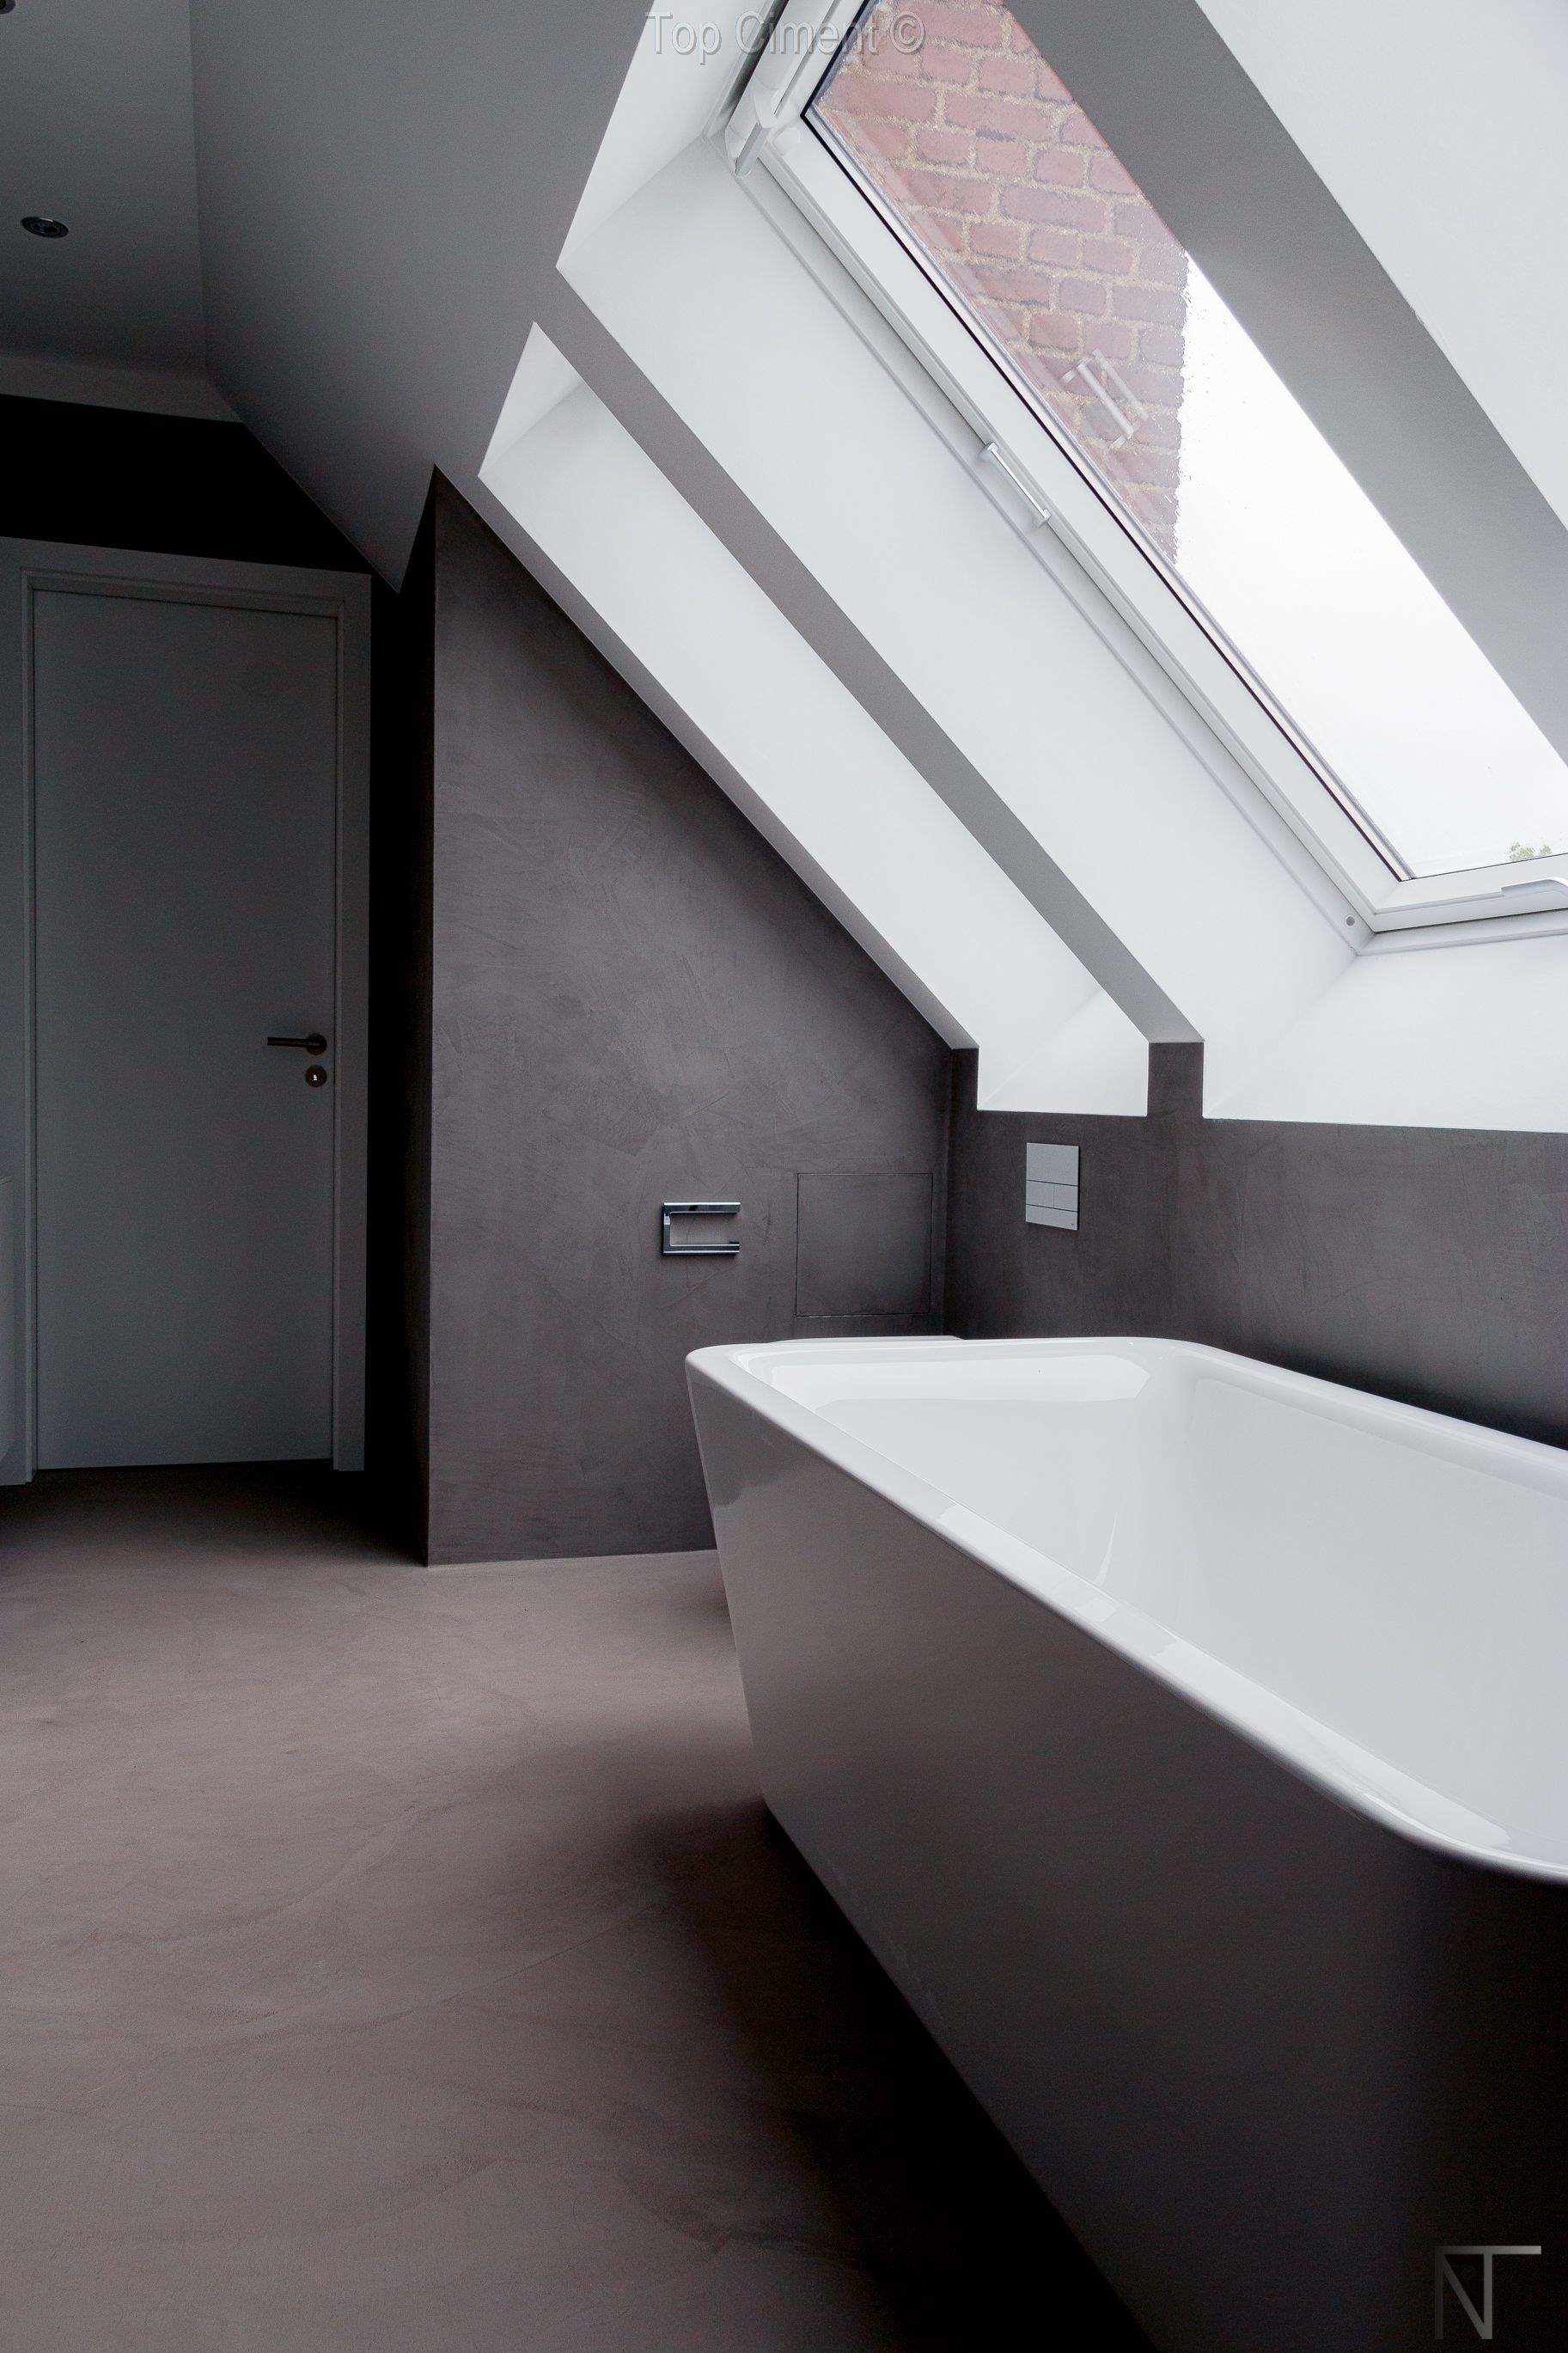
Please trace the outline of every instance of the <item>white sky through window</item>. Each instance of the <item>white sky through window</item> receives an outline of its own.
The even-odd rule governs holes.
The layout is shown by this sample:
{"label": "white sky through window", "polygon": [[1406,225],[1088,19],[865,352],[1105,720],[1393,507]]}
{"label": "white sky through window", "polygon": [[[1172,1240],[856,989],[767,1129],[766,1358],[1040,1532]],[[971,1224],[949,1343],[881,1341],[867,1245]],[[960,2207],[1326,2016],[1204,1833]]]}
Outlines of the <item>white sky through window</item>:
{"label": "white sky through window", "polygon": [[1198,269],[1189,266],[1176,540],[1179,572],[1419,875],[1504,860],[1516,843],[1568,849],[1568,769]]}

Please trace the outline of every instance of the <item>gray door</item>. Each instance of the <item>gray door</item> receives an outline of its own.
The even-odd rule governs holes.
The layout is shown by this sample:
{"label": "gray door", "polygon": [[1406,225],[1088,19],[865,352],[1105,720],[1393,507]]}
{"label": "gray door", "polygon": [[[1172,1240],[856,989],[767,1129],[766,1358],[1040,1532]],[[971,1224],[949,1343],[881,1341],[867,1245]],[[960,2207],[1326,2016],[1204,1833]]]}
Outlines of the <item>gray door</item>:
{"label": "gray door", "polygon": [[40,1468],[326,1457],[331,1451],[333,1152],[332,1086],[306,1084],[311,1062],[332,1071],[334,1056],[268,1046],[268,1036],[332,1032],[338,707],[336,632],[331,617],[204,601],[197,591],[165,596],[47,590],[34,603],[37,1458]]}

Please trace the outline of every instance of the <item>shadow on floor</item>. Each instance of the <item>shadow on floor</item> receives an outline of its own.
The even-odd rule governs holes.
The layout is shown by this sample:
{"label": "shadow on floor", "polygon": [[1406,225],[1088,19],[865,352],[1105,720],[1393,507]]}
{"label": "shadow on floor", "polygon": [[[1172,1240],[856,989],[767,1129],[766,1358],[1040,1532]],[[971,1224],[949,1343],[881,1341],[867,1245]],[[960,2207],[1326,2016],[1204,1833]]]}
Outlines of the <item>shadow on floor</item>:
{"label": "shadow on floor", "polygon": [[1145,2337],[761,1799],[723,1811],[657,1824],[658,1854],[682,1927],[712,1972],[717,2000],[797,2145],[801,2163],[823,2187],[823,2242],[851,2252],[874,2284],[889,2343],[907,2353],[1151,2353]]}

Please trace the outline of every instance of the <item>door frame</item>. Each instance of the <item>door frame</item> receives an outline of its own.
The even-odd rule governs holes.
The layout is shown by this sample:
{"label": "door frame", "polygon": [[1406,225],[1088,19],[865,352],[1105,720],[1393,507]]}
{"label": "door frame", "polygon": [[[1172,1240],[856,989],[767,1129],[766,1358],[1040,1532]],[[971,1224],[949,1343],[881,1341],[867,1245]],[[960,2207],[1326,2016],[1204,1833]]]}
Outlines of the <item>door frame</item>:
{"label": "door frame", "polygon": [[35,885],[34,601],[45,590],[213,604],[329,617],[336,630],[337,682],[332,1301],[332,1466],[341,1472],[363,1469],[364,1450],[371,684],[371,579],[369,575],[0,538],[0,1486],[24,1482],[35,1473],[37,1363],[35,1082],[36,1061]]}

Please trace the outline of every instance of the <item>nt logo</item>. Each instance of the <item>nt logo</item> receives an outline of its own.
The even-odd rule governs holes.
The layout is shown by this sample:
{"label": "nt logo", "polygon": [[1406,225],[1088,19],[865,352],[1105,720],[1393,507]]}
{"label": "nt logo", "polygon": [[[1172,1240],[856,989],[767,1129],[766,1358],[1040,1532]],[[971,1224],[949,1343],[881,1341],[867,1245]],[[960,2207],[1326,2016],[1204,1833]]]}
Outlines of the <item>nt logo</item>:
{"label": "nt logo", "polygon": [[[1494,2336],[1494,2263],[1500,2257],[1536,2257],[1543,2252],[1540,2245],[1470,2245],[1436,2248],[1434,2258],[1434,2321],[1436,2339],[1443,2341],[1451,2300],[1456,2302],[1480,2340],[1491,2342]],[[1481,2265],[1480,2301],[1479,2308],[1455,2271],[1451,2258],[1479,2258]]]}

